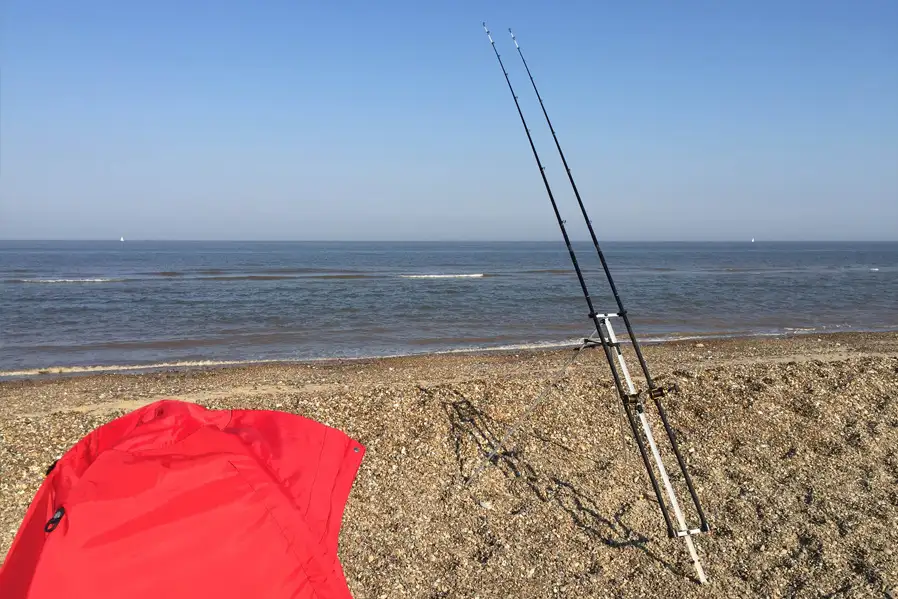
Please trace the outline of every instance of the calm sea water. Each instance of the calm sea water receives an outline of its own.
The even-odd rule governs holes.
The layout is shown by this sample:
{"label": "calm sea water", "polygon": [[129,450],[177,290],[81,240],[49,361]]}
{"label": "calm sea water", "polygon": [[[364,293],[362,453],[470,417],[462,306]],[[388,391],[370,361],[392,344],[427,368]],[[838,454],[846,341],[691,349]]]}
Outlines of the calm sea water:
{"label": "calm sea water", "polygon": [[[0,242],[0,372],[66,365],[133,364],[210,360],[299,359],[388,355],[461,349],[566,343],[589,332],[588,313],[562,243],[349,243],[127,242]],[[645,340],[697,335],[753,335],[795,332],[898,329],[898,243],[758,243],[607,243],[603,248],[638,334]],[[591,291],[600,312],[616,309],[589,244],[576,244],[581,262],[587,267]]]}

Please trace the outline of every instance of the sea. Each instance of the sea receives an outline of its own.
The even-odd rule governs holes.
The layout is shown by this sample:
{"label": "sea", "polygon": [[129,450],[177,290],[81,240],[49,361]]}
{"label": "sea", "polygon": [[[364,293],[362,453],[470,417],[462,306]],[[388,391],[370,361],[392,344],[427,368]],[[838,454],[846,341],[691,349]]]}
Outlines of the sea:
{"label": "sea", "polygon": [[[562,242],[181,242],[117,241],[0,241],[0,377],[33,374],[50,368],[108,366],[145,367],[278,360],[305,360],[405,355],[422,353],[565,346],[592,333],[585,300]],[[611,272],[638,337],[645,341],[690,338],[898,330],[898,243],[745,242],[725,243],[605,243],[603,247]],[[573,244],[598,312],[614,312],[618,309],[591,243]]]}

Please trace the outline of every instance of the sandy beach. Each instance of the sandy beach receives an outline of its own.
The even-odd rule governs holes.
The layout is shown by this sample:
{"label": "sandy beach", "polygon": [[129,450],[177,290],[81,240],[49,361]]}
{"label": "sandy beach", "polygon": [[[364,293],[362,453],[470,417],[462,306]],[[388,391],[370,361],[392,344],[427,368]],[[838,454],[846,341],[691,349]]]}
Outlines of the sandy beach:
{"label": "sandy beach", "polygon": [[508,443],[499,459],[466,485],[465,480],[483,461],[485,447],[526,410],[573,353],[569,350],[437,355],[370,360],[258,365],[143,373],[37,376],[0,383],[0,556],[5,554],[47,466],[89,430],[135,408],[162,398],[176,398],[218,408],[264,408],[295,412],[343,430],[368,448],[348,503],[340,539],[340,555],[351,590],[357,599],[479,597],[881,597],[898,593],[898,333],[848,334],[672,342],[645,346],[646,359],[660,383],[678,382],[681,392],[668,398],[667,405],[714,533],[696,539],[710,582],[704,588],[696,583],[682,541],[668,538],[644,470],[624,425],[603,355],[586,350]]}

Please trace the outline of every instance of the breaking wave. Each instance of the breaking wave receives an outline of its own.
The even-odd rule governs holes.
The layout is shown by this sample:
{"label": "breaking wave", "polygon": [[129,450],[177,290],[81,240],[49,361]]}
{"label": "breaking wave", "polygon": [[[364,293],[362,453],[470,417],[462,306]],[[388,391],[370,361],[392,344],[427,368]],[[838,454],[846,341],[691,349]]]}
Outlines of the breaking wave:
{"label": "breaking wave", "polygon": [[103,278],[75,278],[73,279],[9,279],[5,282],[16,283],[28,283],[51,284],[80,283],[97,283],[120,282],[125,279]]}

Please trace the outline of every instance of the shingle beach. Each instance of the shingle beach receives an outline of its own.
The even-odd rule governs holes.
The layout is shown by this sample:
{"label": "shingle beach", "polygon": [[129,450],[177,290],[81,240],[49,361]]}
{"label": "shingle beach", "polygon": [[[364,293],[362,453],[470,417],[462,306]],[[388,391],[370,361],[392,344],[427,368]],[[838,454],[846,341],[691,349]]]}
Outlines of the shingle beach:
{"label": "shingle beach", "polygon": [[490,464],[469,481],[493,443],[534,401],[572,355],[571,350],[464,353],[363,360],[264,364],[137,373],[46,374],[0,381],[0,556],[5,554],[48,465],[88,431],[139,406],[163,398],[175,398],[217,408],[262,408],[298,413],[343,430],[368,448],[348,501],[340,537],[340,558],[355,599],[480,597],[883,597],[898,592],[898,333],[846,334],[669,342],[644,346],[647,360],[659,383],[678,382],[680,393],[666,397],[666,405],[714,532],[696,538],[710,583],[698,586],[681,540],[668,539],[650,485],[624,422],[602,353],[585,351]]}

